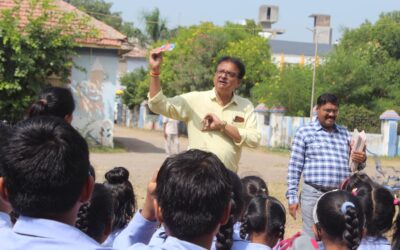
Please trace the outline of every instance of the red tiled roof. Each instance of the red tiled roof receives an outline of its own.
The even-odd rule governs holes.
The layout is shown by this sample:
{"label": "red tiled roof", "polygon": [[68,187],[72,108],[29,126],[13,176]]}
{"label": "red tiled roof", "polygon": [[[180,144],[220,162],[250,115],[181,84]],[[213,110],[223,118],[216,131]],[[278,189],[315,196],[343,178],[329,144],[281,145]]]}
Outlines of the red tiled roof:
{"label": "red tiled roof", "polygon": [[[88,15],[82,11],[71,5],[61,0],[53,0],[55,1],[51,4],[53,8],[52,12],[75,13],[77,17],[87,18],[89,20],[87,30],[94,29],[98,31],[97,36],[92,38],[83,39],[78,41],[82,46],[87,47],[93,47],[112,48],[119,49],[127,43],[127,37],[121,33],[110,26]],[[25,26],[28,22],[28,16],[40,16],[41,12],[41,8],[36,8],[35,10],[31,10],[30,7],[29,0],[22,0],[21,3],[19,16],[20,26]],[[0,0],[0,10],[13,8],[15,5],[14,0]],[[56,22],[50,20],[49,25]],[[71,25],[74,25],[73,21]]]}

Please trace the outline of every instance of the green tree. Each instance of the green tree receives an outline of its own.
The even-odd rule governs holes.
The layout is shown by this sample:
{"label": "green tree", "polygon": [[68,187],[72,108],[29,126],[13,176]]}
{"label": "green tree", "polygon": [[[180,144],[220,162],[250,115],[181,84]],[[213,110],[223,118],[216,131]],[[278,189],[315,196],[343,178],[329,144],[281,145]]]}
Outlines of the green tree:
{"label": "green tree", "polygon": [[269,106],[283,106],[287,108],[287,114],[295,116],[309,116],[311,91],[312,73],[312,65],[293,65],[289,64],[283,66],[278,74],[274,75],[269,81],[265,81],[255,85],[255,86],[252,90],[254,98],[259,102],[267,104]]}
{"label": "green tree", "polygon": [[[245,26],[236,24],[228,23],[221,27],[216,26],[211,23],[203,23],[199,25],[180,29],[173,41],[177,45],[174,50],[165,54],[165,60],[163,66],[161,79],[164,88],[170,95],[183,93],[198,90],[205,90],[210,89],[213,85],[213,78],[215,70],[215,65],[220,56],[224,55],[237,56],[245,61],[247,70],[252,73],[247,74],[239,90],[239,94],[249,97],[251,86],[255,83],[250,81],[254,79],[258,81],[266,74],[270,73],[262,67],[268,69],[270,60],[269,48],[266,44],[265,40],[254,35],[254,30],[248,30]],[[257,77],[251,75],[258,70],[261,75]],[[240,45],[235,45],[235,43],[240,43]],[[265,60],[265,64],[260,63]],[[162,43],[158,43],[157,46]]]}
{"label": "green tree", "polygon": [[399,88],[400,70],[400,27],[398,23],[400,16],[400,12],[396,11],[390,13],[382,14],[379,20],[374,24],[366,22],[358,28],[345,30],[342,40],[336,48],[332,55],[328,57],[325,64],[321,67],[319,77],[319,82],[321,82],[321,90],[332,92],[336,94],[344,105],[353,105],[373,111],[376,120],[382,112],[387,109],[394,109],[400,112],[400,92]]}
{"label": "green tree", "polygon": [[[22,118],[24,112],[38,92],[42,88],[48,83],[48,76],[55,75],[60,77],[62,82],[66,82],[70,75],[70,71],[73,66],[72,56],[76,54],[75,49],[77,45],[76,39],[86,37],[81,31],[87,20],[78,19],[73,13],[63,14],[53,11],[52,1],[48,0],[30,2],[29,12],[25,15],[28,19],[27,25],[22,25],[20,15],[20,5],[16,2],[17,5],[11,9],[1,10],[0,15],[0,108],[1,119],[5,119],[11,121],[16,121]],[[41,12],[39,16],[32,14]],[[51,21],[52,25],[48,25]],[[69,24],[74,23],[74,26]]]}
{"label": "green tree", "polygon": [[143,12],[142,17],[145,22],[145,29],[148,39],[148,43],[156,42],[160,40],[166,39],[169,37],[167,25],[167,22],[165,18],[161,18],[160,12],[158,8],[156,8],[152,11],[148,12],[147,11]]}
{"label": "green tree", "polygon": [[[270,82],[275,76],[277,72],[275,66],[271,63],[269,47],[266,40],[256,35],[261,29],[254,22],[249,20],[246,25],[227,23],[222,27],[216,26],[211,23],[203,23],[199,25],[188,27],[182,27],[176,30],[176,36],[172,39],[168,41],[160,41],[152,45],[155,47],[167,42],[172,42],[176,45],[175,49],[164,54],[164,60],[162,68],[161,81],[163,91],[167,96],[171,96],[188,92],[193,91],[209,90],[213,85],[213,79],[216,63],[220,56],[225,55],[236,56],[243,60],[246,65],[247,72],[239,90],[239,94],[250,98],[252,85],[264,82]],[[129,80],[126,82],[127,86],[131,84],[137,84],[138,86],[127,87],[126,93],[127,97],[124,104],[139,104],[139,100],[126,102],[129,98],[131,100],[137,97],[144,97],[148,90],[148,76],[146,75],[140,80]]]}
{"label": "green tree", "polygon": [[[270,50],[267,39],[257,36],[250,36],[236,42],[230,42],[227,47],[218,53],[217,58],[218,58],[224,55],[230,55],[241,59],[246,66],[246,74],[238,90],[239,94],[246,97],[250,97],[253,86],[263,84],[269,84],[272,80],[270,79],[278,73],[277,68],[271,61],[271,57]],[[253,99],[257,101],[257,97]]]}
{"label": "green tree", "polygon": [[142,67],[141,67],[133,71],[124,75],[120,80],[122,85],[126,86],[126,88],[122,95],[122,99],[123,103],[127,105],[131,109],[140,104],[147,96],[148,89],[148,85],[147,71]]}

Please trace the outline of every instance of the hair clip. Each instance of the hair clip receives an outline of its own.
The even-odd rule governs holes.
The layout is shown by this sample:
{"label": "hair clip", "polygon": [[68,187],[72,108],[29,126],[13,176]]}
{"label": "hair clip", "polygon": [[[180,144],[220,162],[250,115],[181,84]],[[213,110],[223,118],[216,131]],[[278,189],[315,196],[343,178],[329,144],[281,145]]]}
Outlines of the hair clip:
{"label": "hair clip", "polygon": [[266,189],[265,188],[261,188],[262,193],[263,192],[266,192]]}
{"label": "hair clip", "polygon": [[340,210],[341,210],[342,213],[345,214],[347,210],[348,207],[352,207],[355,208],[355,207],[354,203],[350,202],[351,201],[347,201],[343,203]]}
{"label": "hair clip", "polygon": [[353,196],[357,196],[358,195],[357,188],[353,188],[351,193],[352,193]]}

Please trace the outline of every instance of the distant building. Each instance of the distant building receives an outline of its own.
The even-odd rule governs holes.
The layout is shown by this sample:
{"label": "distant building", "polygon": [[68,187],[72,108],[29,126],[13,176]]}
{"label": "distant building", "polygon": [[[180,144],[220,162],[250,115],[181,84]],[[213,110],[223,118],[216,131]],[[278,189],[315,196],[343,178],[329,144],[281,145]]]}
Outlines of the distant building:
{"label": "distant building", "polygon": [[[97,145],[109,146],[113,146],[113,128],[115,95],[117,80],[118,62],[121,54],[124,54],[132,49],[127,41],[127,37],[108,25],[90,16],[71,5],[61,0],[55,0],[50,3],[54,12],[68,13],[72,13],[76,14],[76,18],[83,18],[88,19],[87,28],[96,30],[98,34],[94,37],[90,37],[79,41],[80,46],[77,50],[78,55],[73,57],[73,61],[85,70],[83,71],[74,67],[71,68],[70,83],[65,87],[70,87],[73,93],[76,104],[76,109],[73,115],[73,120],[72,125],[77,128],[89,143]],[[21,25],[26,25],[29,21],[29,15],[33,14],[38,16],[44,11],[39,8],[32,12],[29,0],[21,0],[20,3],[19,13],[15,13],[18,17]],[[1,0],[0,10],[14,8],[17,2],[13,0]],[[56,76],[52,76],[50,80],[55,85],[59,85],[64,86]],[[52,25],[51,20],[48,25]],[[73,21],[70,25],[74,25]]]}
{"label": "distant building", "polygon": [[[314,62],[315,54],[315,43],[300,42],[279,40],[269,40],[270,49],[271,49],[272,60],[275,64],[279,65],[284,64],[309,64]],[[318,56],[322,57],[327,55],[334,50],[334,45],[326,44],[318,44]]]}
{"label": "distant building", "polygon": [[261,36],[267,38],[273,39],[278,35],[283,34],[285,31],[281,29],[276,29],[272,28],[272,24],[273,24],[277,22],[279,17],[279,8],[278,6],[270,5],[261,5],[259,9],[259,24],[263,27],[263,31],[258,34]]}
{"label": "distant building", "polygon": [[308,17],[313,17],[313,27],[311,30],[313,34],[313,43],[290,41],[285,41],[272,38],[268,41],[271,49],[272,60],[275,64],[279,65],[286,64],[309,64],[314,62],[315,58],[316,44],[318,47],[318,52],[317,61],[320,58],[325,56],[334,50],[334,45],[332,45],[332,29],[330,26],[330,16],[323,14],[313,14]]}

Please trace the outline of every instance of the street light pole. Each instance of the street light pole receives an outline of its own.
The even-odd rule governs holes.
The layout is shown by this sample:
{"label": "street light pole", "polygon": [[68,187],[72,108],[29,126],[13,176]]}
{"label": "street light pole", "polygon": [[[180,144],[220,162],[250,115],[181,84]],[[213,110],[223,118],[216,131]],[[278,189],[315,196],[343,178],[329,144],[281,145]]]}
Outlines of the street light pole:
{"label": "street light pole", "polygon": [[312,120],[313,116],[314,98],[315,89],[316,71],[316,66],[318,54],[318,32],[315,28],[313,31],[315,32],[315,52],[313,69],[312,82],[311,98],[310,105],[310,121]]}

